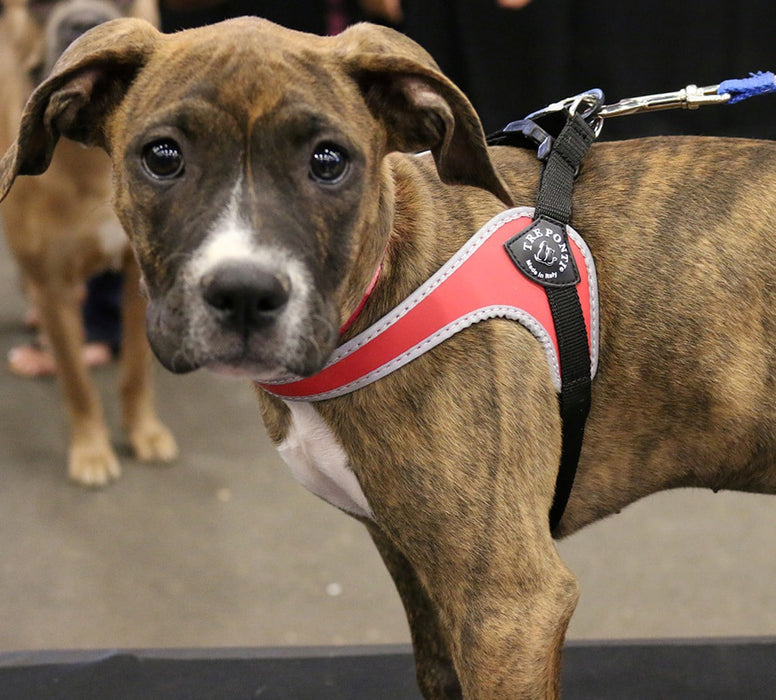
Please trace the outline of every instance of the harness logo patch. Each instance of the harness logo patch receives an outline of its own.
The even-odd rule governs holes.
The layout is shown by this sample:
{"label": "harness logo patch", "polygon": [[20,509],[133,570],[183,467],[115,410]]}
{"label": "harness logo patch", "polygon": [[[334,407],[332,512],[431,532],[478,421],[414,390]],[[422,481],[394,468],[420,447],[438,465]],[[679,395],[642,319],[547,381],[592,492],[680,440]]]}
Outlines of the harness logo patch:
{"label": "harness logo patch", "polygon": [[565,227],[547,219],[541,218],[536,220],[528,227],[507,241],[504,245],[513,263],[530,279],[544,286],[561,287],[575,285],[581,280],[569,245]]}

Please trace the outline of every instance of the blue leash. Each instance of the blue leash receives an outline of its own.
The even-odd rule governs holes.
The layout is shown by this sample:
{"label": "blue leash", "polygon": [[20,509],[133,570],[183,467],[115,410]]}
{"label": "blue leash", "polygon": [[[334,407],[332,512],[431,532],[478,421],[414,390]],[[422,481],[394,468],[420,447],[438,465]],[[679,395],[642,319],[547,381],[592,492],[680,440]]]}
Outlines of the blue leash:
{"label": "blue leash", "polygon": [[752,73],[749,78],[739,79],[732,79],[724,81],[718,85],[717,94],[722,95],[731,95],[727,103],[732,104],[751,97],[776,91],[776,77],[771,71],[764,72]]}
{"label": "blue leash", "polygon": [[522,125],[526,122],[532,123],[541,118],[554,113],[563,112],[572,115],[579,113],[594,129],[596,136],[601,132],[604,119],[644,112],[678,108],[689,109],[696,109],[701,106],[715,104],[733,104],[754,96],[776,92],[776,77],[771,71],[752,73],[748,78],[724,80],[721,84],[702,87],[690,85],[677,91],[654,94],[624,99],[610,105],[604,104],[604,93],[597,88],[588,91],[552,104],[527,116],[525,120],[520,120],[507,126],[503,132],[515,131],[518,124]]}

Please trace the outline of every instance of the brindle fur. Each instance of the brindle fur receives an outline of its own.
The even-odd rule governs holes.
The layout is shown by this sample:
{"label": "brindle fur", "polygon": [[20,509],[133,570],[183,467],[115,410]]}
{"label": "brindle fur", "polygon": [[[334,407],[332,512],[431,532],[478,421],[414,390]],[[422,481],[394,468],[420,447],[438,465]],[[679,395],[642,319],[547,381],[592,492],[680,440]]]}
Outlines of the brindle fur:
{"label": "brindle fur", "polygon": [[[322,294],[320,323],[333,328],[350,316],[386,248],[380,281],[348,337],[363,330],[429,277],[475,230],[510,203],[532,204],[540,167],[532,153],[507,147],[485,151],[482,132],[468,103],[414,44],[387,30],[359,25],[334,40],[303,36],[257,20],[242,20],[210,29],[163,38],[148,26],[124,22],[94,32],[64,58],[52,79],[31,98],[17,147],[5,155],[0,168],[0,194],[9,189],[16,174],[43,171],[60,130],[103,145],[113,154],[117,211],[133,239],[153,304],[171,292],[180,261],[203,237],[200,222],[226,201],[225,178],[235,166],[255,183],[251,200],[243,203],[260,237],[298,230],[282,217],[291,200],[313,236],[288,243],[312,268]],[[775,492],[773,387],[776,258],[769,243],[776,226],[776,146],[766,142],[698,138],[660,138],[594,145],[575,187],[573,225],[584,235],[597,261],[601,307],[600,362],[579,470],[566,512],[555,535],[562,537],[657,490],[684,486]],[[543,351],[530,333],[515,322],[494,320],[468,328],[403,369],[354,393],[315,405],[344,448],[375,516],[366,525],[396,583],[410,620],[421,688],[427,697],[522,698],[557,696],[561,643],[577,599],[576,580],[559,559],[548,524],[561,443],[557,401]],[[292,78],[312,93],[301,101],[346,126],[352,147],[364,155],[352,190],[309,211],[304,193],[278,163],[293,163],[291,146],[273,141],[273,114]],[[199,180],[176,199],[154,194],[133,168],[133,139],[144,133],[163,96],[176,114],[212,136],[193,161]],[[273,442],[283,441],[291,419],[284,403],[259,391],[263,418]],[[69,90],[73,95],[57,113],[56,127],[47,130],[42,117]],[[309,372],[332,350],[332,344],[304,358]],[[95,75],[112,77],[108,88],[94,93]],[[431,147],[433,155],[417,157],[396,152]],[[84,134],[85,117],[95,122]]]}

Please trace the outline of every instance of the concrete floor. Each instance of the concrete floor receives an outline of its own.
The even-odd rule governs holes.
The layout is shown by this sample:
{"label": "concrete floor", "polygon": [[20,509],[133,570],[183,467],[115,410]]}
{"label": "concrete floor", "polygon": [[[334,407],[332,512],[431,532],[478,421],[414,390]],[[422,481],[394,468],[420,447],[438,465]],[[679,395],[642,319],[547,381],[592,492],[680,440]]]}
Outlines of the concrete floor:
{"label": "concrete floor", "polygon": [[[179,439],[183,456],[173,467],[156,468],[133,463],[123,446],[124,478],[104,491],[85,491],[68,483],[65,474],[65,429],[55,382],[17,380],[0,362],[0,650],[360,644],[407,642],[408,632],[396,593],[362,526],[299,488],[267,442],[250,387],[201,373],[181,378],[157,371],[160,411]],[[684,491],[652,497],[560,544],[561,554],[580,579],[582,598],[570,630],[570,638],[623,638],[776,635],[776,556],[773,545],[776,528],[776,500],[766,497]],[[19,323],[23,307],[13,266],[0,249],[0,356],[26,337]],[[111,422],[116,426],[115,367],[96,372]]]}

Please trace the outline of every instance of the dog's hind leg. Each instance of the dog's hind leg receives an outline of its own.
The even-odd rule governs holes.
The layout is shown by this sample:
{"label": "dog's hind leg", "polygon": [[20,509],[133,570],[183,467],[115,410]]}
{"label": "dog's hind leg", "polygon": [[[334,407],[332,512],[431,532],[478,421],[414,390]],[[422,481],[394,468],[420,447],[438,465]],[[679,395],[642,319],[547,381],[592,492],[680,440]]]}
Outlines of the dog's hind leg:
{"label": "dog's hind leg", "polygon": [[139,270],[132,256],[128,254],[124,266],[124,287],[122,307],[123,335],[122,343],[120,388],[122,400],[123,424],[128,433],[134,453],[139,460],[169,462],[178,456],[178,447],[172,434],[157,416],[154,402],[151,378],[151,353],[145,335],[145,303],[139,291]]}
{"label": "dog's hind leg", "polygon": [[418,684],[425,698],[454,699],[462,697],[461,687],[453,664],[448,641],[445,637],[435,608],[411,564],[376,526],[368,523],[368,530],[396,586],[405,608],[411,633],[415,658]]}
{"label": "dog's hind leg", "polygon": [[55,276],[49,274],[46,279],[33,281],[34,297],[39,309],[42,327],[49,340],[58,369],[57,375],[63,392],[67,411],[71,426],[71,438],[68,462],[68,472],[71,479],[85,486],[103,486],[120,475],[120,465],[110,444],[101,403],[83,360],[84,332],[80,308],[80,296],[77,285],[58,283]]}

